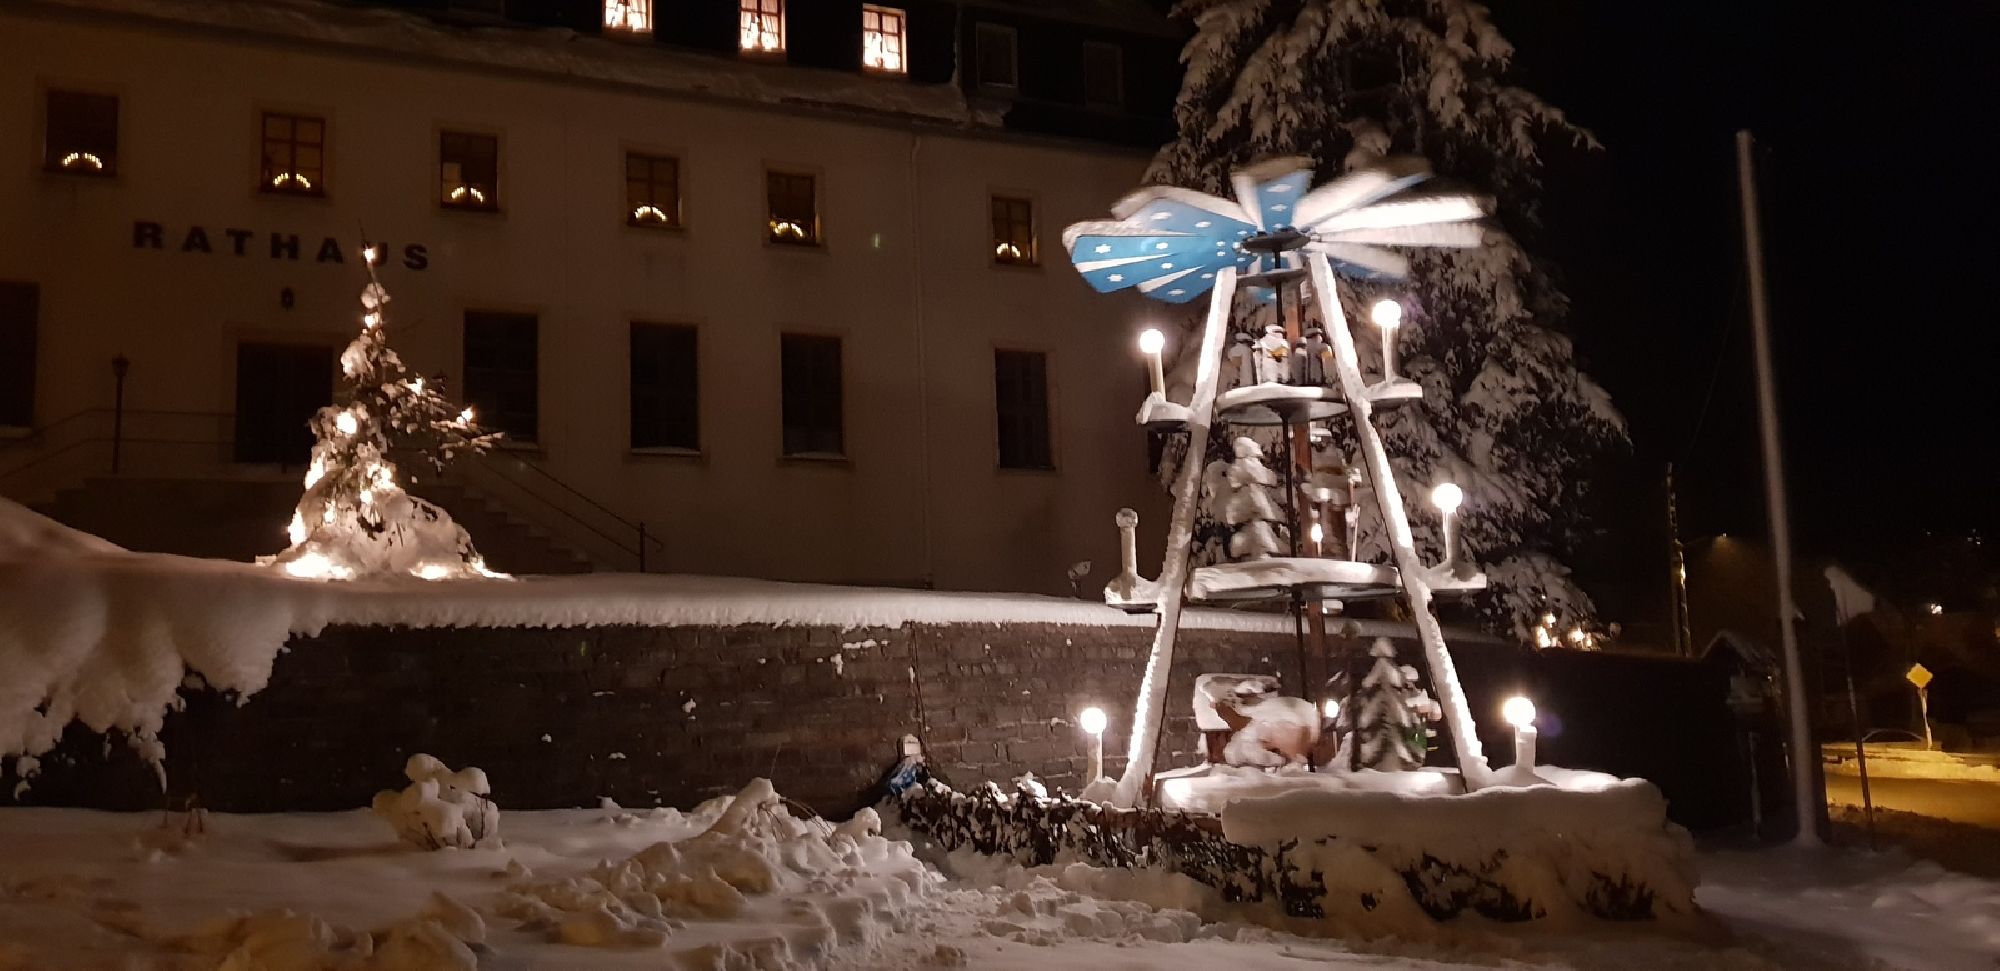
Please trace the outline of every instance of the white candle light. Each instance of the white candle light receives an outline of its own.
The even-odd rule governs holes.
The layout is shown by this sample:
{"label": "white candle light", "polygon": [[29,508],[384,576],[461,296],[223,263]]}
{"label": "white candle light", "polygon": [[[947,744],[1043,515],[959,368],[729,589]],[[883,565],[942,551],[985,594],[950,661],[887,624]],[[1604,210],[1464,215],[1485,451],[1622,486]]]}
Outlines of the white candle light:
{"label": "white candle light", "polygon": [[1384,299],[1374,304],[1371,310],[1371,318],[1381,331],[1383,378],[1384,382],[1396,379],[1396,362],[1395,357],[1397,332],[1402,320],[1403,312],[1401,305],[1394,300]]}
{"label": "white candle light", "polygon": [[1164,347],[1164,335],[1157,329],[1149,328],[1139,336],[1139,347],[1148,359],[1152,393],[1164,396],[1164,379],[1162,359],[1161,355]]}
{"label": "white candle light", "polygon": [[1442,568],[1449,575],[1455,568],[1456,541],[1455,534],[1455,514],[1463,501],[1463,491],[1451,481],[1436,486],[1431,495],[1432,502],[1441,513],[1444,548]]}
{"label": "white candle light", "polygon": [[1532,769],[1536,760],[1536,746],[1538,731],[1534,724],[1536,708],[1532,701],[1524,696],[1513,696],[1502,705],[1502,717],[1515,730],[1515,765],[1527,769]]}
{"label": "white candle light", "polygon": [[1108,719],[1104,711],[1100,708],[1093,706],[1083,710],[1079,717],[1079,725],[1090,737],[1088,772],[1089,782],[1094,782],[1103,777],[1103,734],[1108,724]]}

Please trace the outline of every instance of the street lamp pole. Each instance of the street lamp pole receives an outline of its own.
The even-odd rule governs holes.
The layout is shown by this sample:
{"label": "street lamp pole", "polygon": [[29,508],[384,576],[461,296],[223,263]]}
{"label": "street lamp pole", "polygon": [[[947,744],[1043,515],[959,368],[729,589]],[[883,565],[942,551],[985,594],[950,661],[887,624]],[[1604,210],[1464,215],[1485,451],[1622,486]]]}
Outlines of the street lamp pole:
{"label": "street lamp pole", "polygon": [[1740,196],[1749,285],[1759,419],[1777,593],[1779,630],[1784,663],[1797,832],[1793,843],[1806,847],[1823,846],[1816,823],[1825,813],[1825,799],[1815,772],[1818,761],[1810,722],[1811,714],[1795,624],[1797,614],[1793,593],[1789,517],[1781,449],[1753,156],[1753,137],[1747,129],[1738,131],[1736,140]]}

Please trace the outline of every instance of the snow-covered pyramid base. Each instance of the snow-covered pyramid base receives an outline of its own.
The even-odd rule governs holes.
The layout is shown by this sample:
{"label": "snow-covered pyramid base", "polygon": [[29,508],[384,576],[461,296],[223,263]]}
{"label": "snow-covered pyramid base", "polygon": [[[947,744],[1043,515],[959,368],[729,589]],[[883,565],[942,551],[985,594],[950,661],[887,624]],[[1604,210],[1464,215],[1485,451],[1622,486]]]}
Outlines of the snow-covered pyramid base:
{"label": "snow-covered pyramid base", "polygon": [[1187,875],[1243,907],[1245,916],[1301,933],[1369,937],[1422,937],[1434,923],[1475,916],[1497,921],[1572,924],[1596,920],[1690,921],[1696,918],[1694,848],[1686,831],[1666,818],[1666,801],[1651,783],[1576,773],[1578,786],[1492,787],[1468,794],[1403,792],[1340,786],[1299,786],[1284,794],[1234,799],[1216,815],[1160,810],[1124,810],[1024,789],[1009,796],[993,785],[965,795],[931,779],[906,787],[887,806],[907,826],[948,850],[967,848],[1029,866],[1076,861],[1102,866],[1153,868]]}

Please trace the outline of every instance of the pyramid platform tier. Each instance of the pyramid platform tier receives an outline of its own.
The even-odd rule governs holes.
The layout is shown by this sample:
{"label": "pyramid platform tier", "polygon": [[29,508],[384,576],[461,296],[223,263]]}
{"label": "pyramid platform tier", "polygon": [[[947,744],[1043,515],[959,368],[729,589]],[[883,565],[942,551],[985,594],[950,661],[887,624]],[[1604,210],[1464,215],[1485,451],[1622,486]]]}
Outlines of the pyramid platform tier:
{"label": "pyramid platform tier", "polygon": [[1367,393],[1370,401],[1378,407],[1389,407],[1423,399],[1423,391],[1420,385],[1413,381],[1399,378],[1377,382],[1368,386]]}
{"label": "pyramid platform tier", "polygon": [[1347,600],[1395,596],[1401,593],[1399,572],[1393,566],[1352,561],[1309,557],[1268,557],[1233,563],[1218,564],[1193,570],[1187,591],[1191,600],[1214,602],[1289,599],[1295,590],[1314,600]]}
{"label": "pyramid platform tier", "polygon": [[1241,425],[1267,425],[1294,424],[1325,419],[1347,412],[1349,408],[1336,388],[1318,386],[1261,383],[1232,389],[1219,395],[1216,400],[1216,414],[1221,420]]}
{"label": "pyramid platform tier", "polygon": [[1148,395],[1144,400],[1135,418],[1137,424],[1156,430],[1167,431],[1184,428],[1190,416],[1187,406],[1168,401],[1159,391]]}

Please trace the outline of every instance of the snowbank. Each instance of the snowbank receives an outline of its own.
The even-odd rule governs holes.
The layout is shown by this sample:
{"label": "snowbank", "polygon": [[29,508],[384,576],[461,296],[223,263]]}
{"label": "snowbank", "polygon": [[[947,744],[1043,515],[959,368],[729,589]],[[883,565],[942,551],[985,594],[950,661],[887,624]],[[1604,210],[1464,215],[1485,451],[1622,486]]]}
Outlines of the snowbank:
{"label": "snowbank", "polygon": [[708,967],[813,968],[834,948],[870,945],[886,931],[887,919],[929,888],[936,877],[915,860],[909,844],[884,840],[872,809],[837,827],[819,818],[791,817],[767,779],[755,779],[726,803],[709,829],[691,839],[658,843],[621,862],[604,864],[584,874],[557,880],[519,883],[508,890],[498,912],[555,942],[591,947],[654,948],[666,945],[693,921],[741,919],[749,914],[751,898],[813,893],[790,908],[790,920],[750,948],[710,949]]}
{"label": "snowbank", "polygon": [[[814,625],[845,629],[927,624],[1040,623],[1103,626],[1151,626],[1154,620],[1095,603],[1032,595],[886,590],[696,576],[608,574],[509,581],[398,579],[333,583],[303,579],[249,564],[130,552],[62,526],[0,498],[0,755],[37,755],[52,749],[71,720],[98,732],[123,731],[142,754],[157,762],[162,754],[157,735],[188,673],[215,689],[247,697],[267,686],[275,657],[292,635],[314,635],[330,624],[430,627],[518,627]],[[1209,611],[1185,614],[1187,626],[1284,633],[1289,625],[1278,615]]]}

